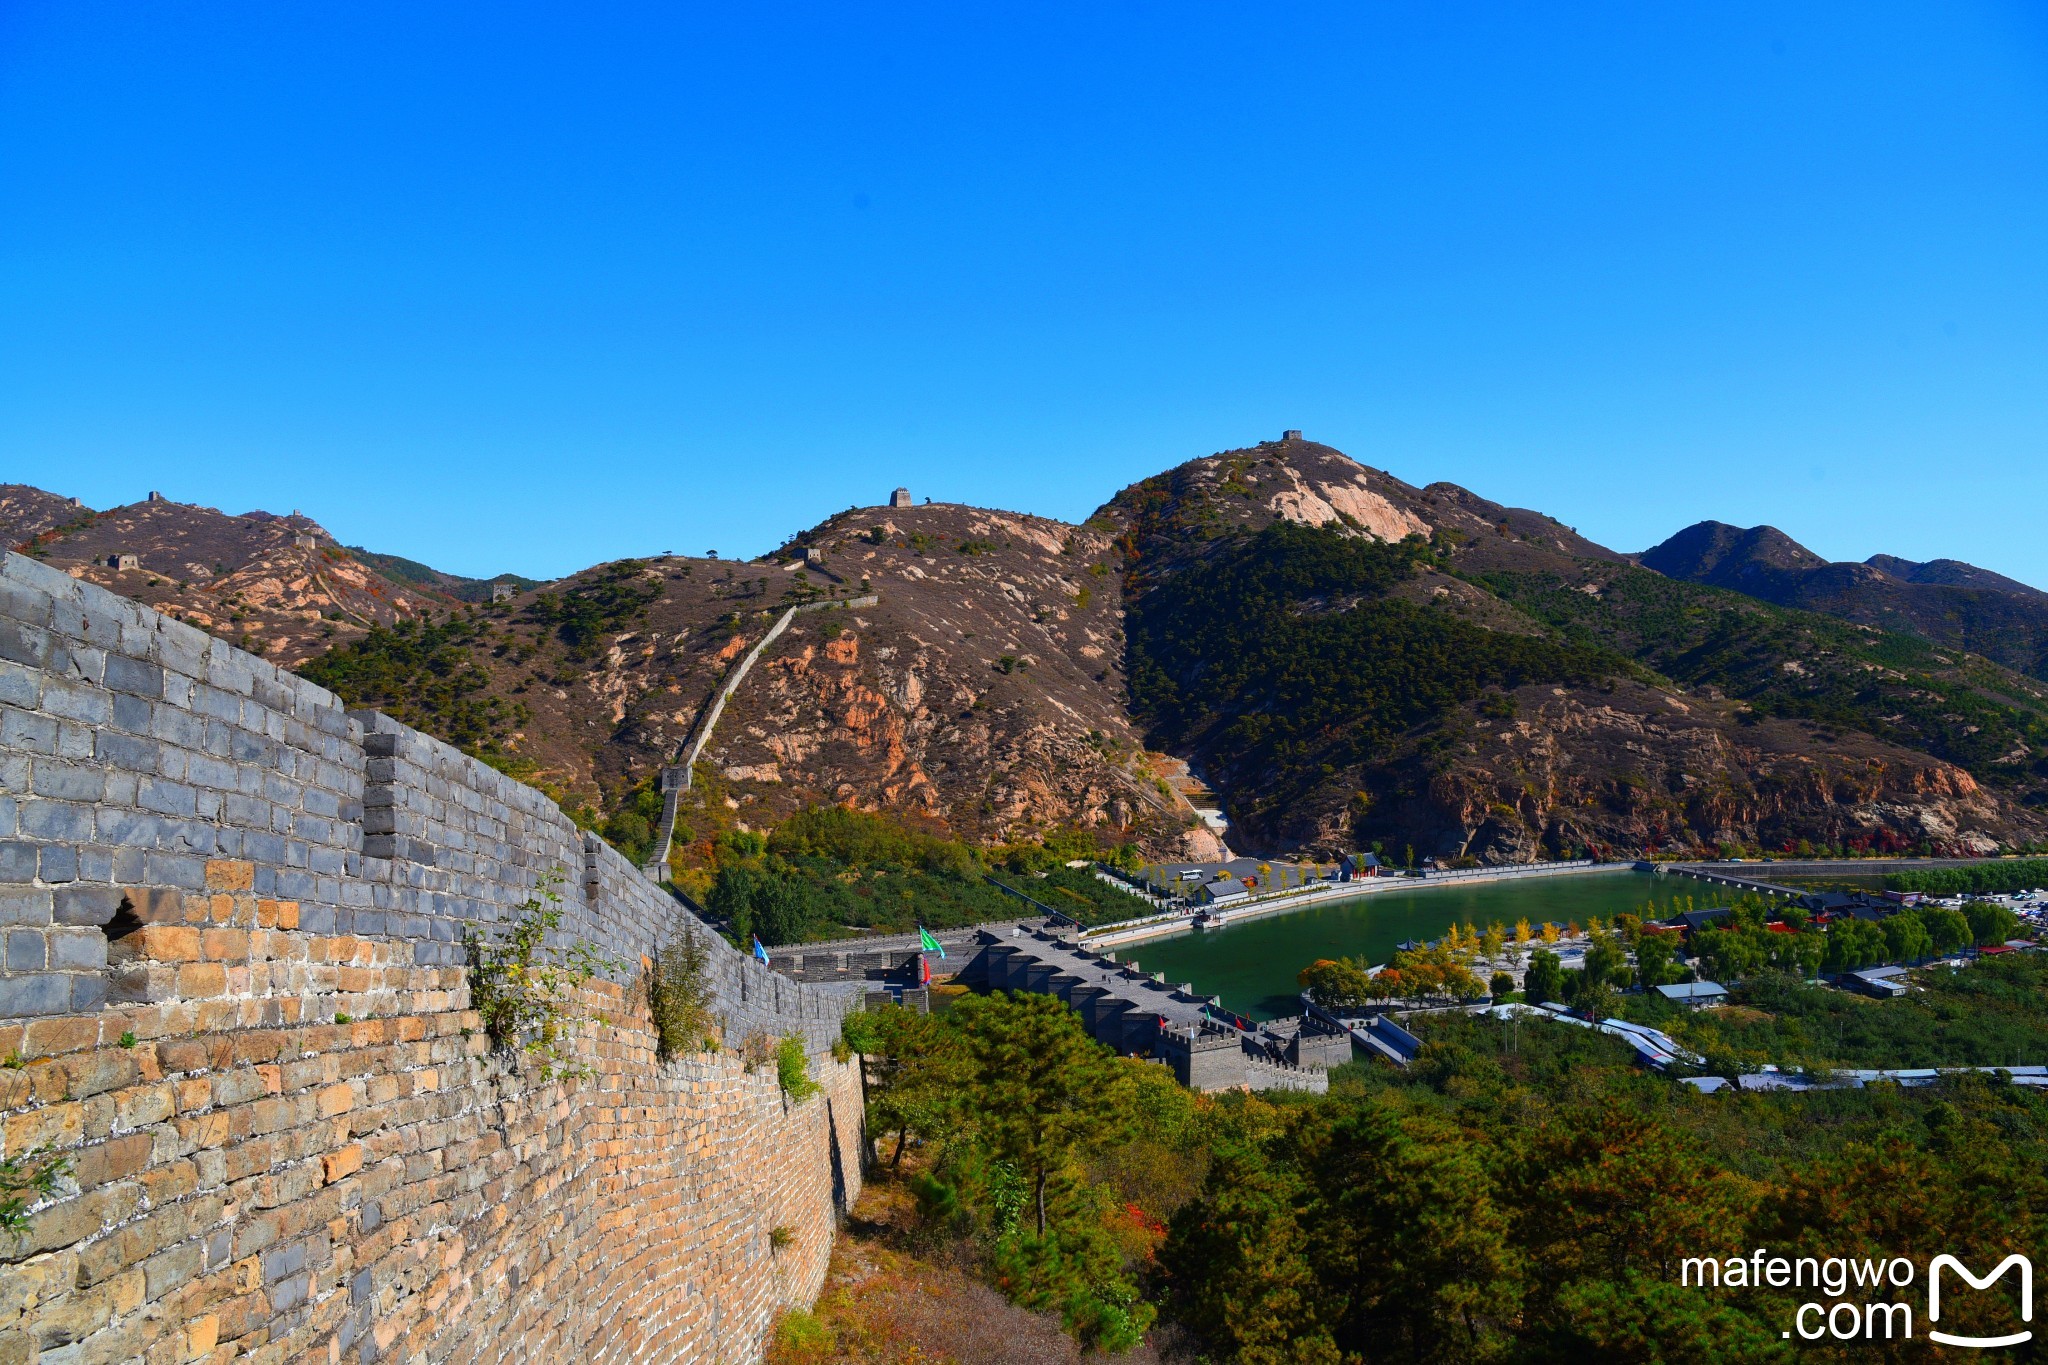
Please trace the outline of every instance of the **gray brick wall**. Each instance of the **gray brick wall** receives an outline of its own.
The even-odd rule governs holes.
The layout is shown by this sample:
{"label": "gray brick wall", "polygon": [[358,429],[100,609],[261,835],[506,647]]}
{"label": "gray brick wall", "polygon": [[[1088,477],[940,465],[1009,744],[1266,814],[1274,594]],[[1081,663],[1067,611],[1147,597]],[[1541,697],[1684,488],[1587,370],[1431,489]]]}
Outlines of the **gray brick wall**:
{"label": "gray brick wall", "polygon": [[[641,957],[682,932],[689,912],[595,836],[579,831],[546,796],[429,737],[373,712],[347,710],[332,693],[197,630],[17,554],[0,563],[0,1018],[94,1010],[109,998],[105,929],[126,899],[139,909],[152,889],[201,890],[210,859],[253,863],[256,894],[299,902],[301,931],[408,940],[419,964],[459,963],[463,923],[497,924],[513,914],[549,868],[563,871],[563,933],[589,942],[613,960],[616,980],[638,976]],[[828,1045],[859,987],[797,986],[712,937],[714,985],[732,1038],[803,1031],[815,1051]]]}

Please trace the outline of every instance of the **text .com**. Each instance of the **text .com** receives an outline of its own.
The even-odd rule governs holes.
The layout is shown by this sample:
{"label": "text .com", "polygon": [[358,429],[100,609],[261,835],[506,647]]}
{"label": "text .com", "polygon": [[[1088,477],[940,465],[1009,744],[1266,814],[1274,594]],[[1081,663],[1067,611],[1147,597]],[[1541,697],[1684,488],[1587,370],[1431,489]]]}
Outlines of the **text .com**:
{"label": "text .com", "polygon": [[[1921,1325],[1928,1340],[1950,1346],[1991,1350],[2031,1341],[2033,1308],[2033,1270],[2026,1255],[2009,1254],[1981,1275],[1952,1254],[1935,1255],[1924,1271],[1910,1258],[1785,1257],[1759,1248],[1746,1258],[1686,1258],[1680,1265],[1680,1285],[1705,1289],[1813,1289],[1819,1297],[1799,1305],[1782,1337],[1809,1340],[1894,1340],[1912,1338]],[[1945,1294],[1953,1323],[1960,1292],[1993,1293],[2002,1307],[1998,1316],[2011,1319],[2007,1330],[1989,1334],[1965,1334],[1941,1330]]]}

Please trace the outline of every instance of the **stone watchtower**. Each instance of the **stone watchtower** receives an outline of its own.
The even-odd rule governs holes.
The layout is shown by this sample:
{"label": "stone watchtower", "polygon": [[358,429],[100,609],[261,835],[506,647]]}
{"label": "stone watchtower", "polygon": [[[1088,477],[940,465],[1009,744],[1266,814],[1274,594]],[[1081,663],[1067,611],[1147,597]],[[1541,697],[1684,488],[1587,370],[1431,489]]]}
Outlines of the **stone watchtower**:
{"label": "stone watchtower", "polygon": [[902,487],[897,487],[892,494],[888,505],[898,508],[910,507],[914,504],[909,489]]}

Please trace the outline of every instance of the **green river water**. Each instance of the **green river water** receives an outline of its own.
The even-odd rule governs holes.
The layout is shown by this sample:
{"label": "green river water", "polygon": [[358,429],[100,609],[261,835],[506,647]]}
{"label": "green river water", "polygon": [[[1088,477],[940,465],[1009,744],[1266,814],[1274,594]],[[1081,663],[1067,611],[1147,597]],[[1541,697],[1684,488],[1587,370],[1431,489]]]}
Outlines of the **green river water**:
{"label": "green river water", "polygon": [[[1401,941],[1438,939],[1452,923],[1483,925],[1495,921],[1511,927],[1517,918],[1564,923],[1636,911],[1657,892],[1661,902],[1673,891],[1645,873],[1601,872],[1373,893],[1223,928],[1135,944],[1117,952],[1120,959],[1138,961],[1147,972],[1164,972],[1169,982],[1189,982],[1200,992],[1221,996],[1225,1007],[1260,1019],[1299,1012],[1297,973],[1315,959],[1361,955],[1374,964],[1386,961]],[[1686,886],[1679,893],[1707,888]]]}

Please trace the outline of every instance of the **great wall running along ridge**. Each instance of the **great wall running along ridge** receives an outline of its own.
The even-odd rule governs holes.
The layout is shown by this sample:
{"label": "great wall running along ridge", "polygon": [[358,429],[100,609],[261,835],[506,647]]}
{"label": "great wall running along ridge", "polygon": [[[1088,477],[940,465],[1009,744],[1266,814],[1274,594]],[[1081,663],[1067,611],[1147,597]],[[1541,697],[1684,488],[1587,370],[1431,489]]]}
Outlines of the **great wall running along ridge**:
{"label": "great wall running along ridge", "polygon": [[[20,556],[0,564],[0,1058],[6,1156],[61,1156],[68,1174],[0,1253],[0,1361],[63,1349],[66,1359],[318,1358],[345,1361],[754,1361],[777,1314],[816,1296],[837,1218],[859,1183],[864,1122],[858,1074],[828,1053],[859,987],[792,983],[705,934],[714,1007],[728,1043],[802,1037],[822,1093],[792,1105],[774,1075],[726,1050],[661,1063],[639,980],[644,957],[688,927],[680,907],[600,840],[579,831],[546,797],[447,747],[191,628]],[[580,1076],[545,1081],[537,1067],[490,1054],[469,1005],[462,926],[506,923],[553,868],[566,873],[558,938],[591,944],[612,966],[583,987],[565,1047]]]}
{"label": "great wall running along ridge", "polygon": [[643,868],[648,877],[658,882],[666,880],[680,795],[692,788],[695,763],[711,739],[724,708],[750,672],[755,662],[785,631],[798,613],[840,608],[850,609],[875,606],[880,596],[871,593],[858,597],[800,604],[786,608],[757,643],[734,666],[705,707],[691,733],[679,747],[672,764],[662,768],[658,777],[664,798],[653,849]]}

